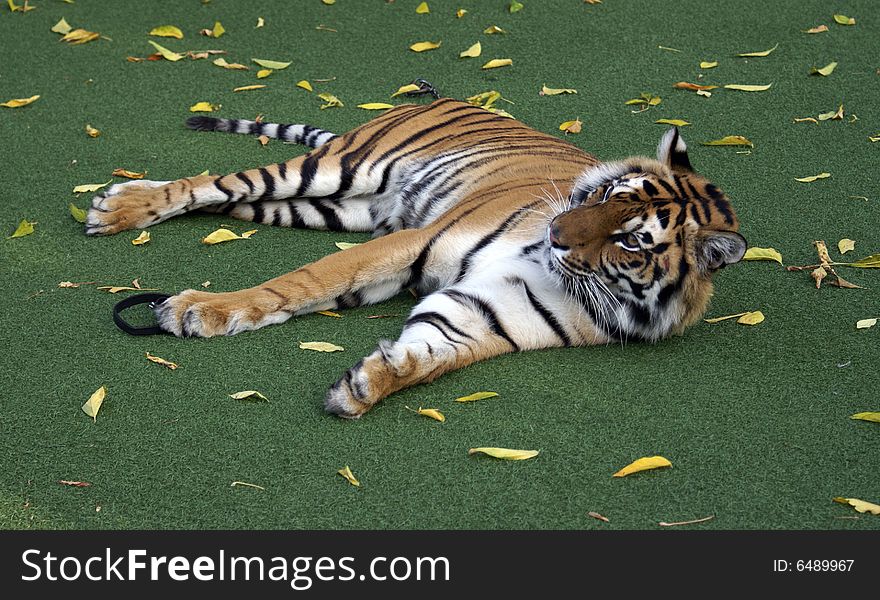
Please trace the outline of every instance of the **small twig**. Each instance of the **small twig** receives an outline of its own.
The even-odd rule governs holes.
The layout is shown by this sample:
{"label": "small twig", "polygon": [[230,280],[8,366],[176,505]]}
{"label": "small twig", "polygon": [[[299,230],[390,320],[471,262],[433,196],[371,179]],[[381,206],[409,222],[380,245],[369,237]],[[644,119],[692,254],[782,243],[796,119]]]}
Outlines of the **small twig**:
{"label": "small twig", "polygon": [[710,516],[699,519],[689,521],[677,522],[659,522],[658,525],[665,527],[678,526],[694,524],[705,522],[715,518],[714,514]]}
{"label": "small twig", "polygon": [[261,490],[265,490],[265,488],[261,486],[255,484],[244,482],[238,481],[234,481],[231,483],[231,487],[240,486],[248,487]]}

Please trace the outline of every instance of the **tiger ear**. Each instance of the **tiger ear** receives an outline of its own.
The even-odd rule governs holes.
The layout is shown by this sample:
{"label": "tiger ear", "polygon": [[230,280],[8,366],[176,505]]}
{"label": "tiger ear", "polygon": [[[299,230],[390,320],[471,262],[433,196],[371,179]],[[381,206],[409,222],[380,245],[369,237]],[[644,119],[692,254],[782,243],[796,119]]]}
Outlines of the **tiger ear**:
{"label": "tiger ear", "polygon": [[687,152],[687,147],[677,128],[672,128],[665,133],[660,142],[657,149],[657,160],[672,170],[692,172],[693,170]]}
{"label": "tiger ear", "polygon": [[710,230],[700,230],[694,238],[697,265],[701,272],[711,272],[733,263],[739,262],[747,250],[747,243],[744,237],[738,233],[732,231]]}

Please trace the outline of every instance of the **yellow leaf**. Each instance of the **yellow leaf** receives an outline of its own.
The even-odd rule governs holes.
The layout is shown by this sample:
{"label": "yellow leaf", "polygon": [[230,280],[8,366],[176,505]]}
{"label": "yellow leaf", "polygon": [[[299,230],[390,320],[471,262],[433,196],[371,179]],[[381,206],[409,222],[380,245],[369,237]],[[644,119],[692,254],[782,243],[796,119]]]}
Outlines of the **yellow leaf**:
{"label": "yellow leaf", "polygon": [[778,46],[778,42],[776,45],[768,50],[764,51],[753,52],[743,53],[737,54],[738,57],[765,57],[772,53]]}
{"label": "yellow leaf", "polygon": [[268,69],[261,69],[256,73],[257,78],[265,78],[272,74],[274,70]]}
{"label": "yellow leaf", "polygon": [[85,129],[86,132],[89,137],[95,138],[99,136],[100,136],[101,132],[97,129],[92,127],[90,124],[86,124]]}
{"label": "yellow leaf", "polygon": [[315,313],[324,316],[336,318],[342,318],[342,315],[331,311],[318,311]]}
{"label": "yellow leaf", "polygon": [[863,268],[880,268],[880,254],[874,254],[858,260],[855,262],[849,264],[849,266]]}
{"label": "yellow leaf", "polygon": [[323,105],[320,108],[321,110],[332,107],[343,107],[344,105],[340,99],[334,95],[327,93],[322,93],[317,96],[327,103]]}
{"label": "yellow leaf", "polygon": [[205,244],[211,245],[238,239],[245,239],[244,237],[238,235],[226,228],[221,228],[216,230],[201,240]]}
{"label": "yellow leaf", "polygon": [[310,83],[306,80],[302,80],[298,82],[297,82],[296,86],[306,90],[310,92],[313,92],[313,88]]}
{"label": "yellow leaf", "polygon": [[493,59],[488,62],[482,66],[484,70],[503,67],[512,65],[512,59],[506,58],[508,59]]}
{"label": "yellow leaf", "polygon": [[408,85],[401,86],[396,92],[391,95],[392,98],[397,96],[411,92],[417,91],[421,88],[415,84],[406,84]]}
{"label": "yellow leaf", "polygon": [[409,48],[415,52],[422,52],[432,50],[440,47],[442,42],[430,42],[426,41],[412,44]]}
{"label": "yellow leaf", "polygon": [[823,76],[827,76],[831,74],[834,70],[838,64],[837,62],[832,62],[822,68],[817,68],[813,67],[810,72],[811,75],[817,74]]}
{"label": "yellow leaf", "polygon": [[844,109],[842,103],[837,110],[824,113],[818,115],[818,121],[833,120],[842,120],[844,116]]}
{"label": "yellow leaf", "polygon": [[68,24],[64,18],[63,18],[51,28],[51,31],[60,34],[65,35],[71,31],[72,27]]}
{"label": "yellow leaf", "polygon": [[299,348],[302,349],[329,353],[331,352],[344,351],[344,348],[328,342],[299,342]]}
{"label": "yellow leaf", "polygon": [[250,230],[243,232],[241,236],[243,239],[247,239],[251,237],[259,231],[255,229],[254,230]]}
{"label": "yellow leaf", "polygon": [[215,21],[215,23],[211,31],[212,37],[217,38],[221,37],[225,33],[225,29],[219,21]]}
{"label": "yellow leaf", "polygon": [[81,223],[85,223],[87,216],[87,211],[78,207],[72,203],[69,204],[69,209],[72,216],[76,221]]}
{"label": "yellow leaf", "polygon": [[458,9],[456,12],[456,16],[457,18],[461,18],[466,14],[469,12],[465,9]]}
{"label": "yellow leaf", "polygon": [[566,121],[560,124],[558,128],[566,133],[570,133],[575,134],[580,133],[582,129],[582,122],[578,119],[571,121]]}
{"label": "yellow leaf", "polygon": [[166,367],[171,370],[176,370],[179,366],[175,363],[171,362],[159,357],[152,355],[148,352],[145,353],[147,360],[152,362]]}
{"label": "yellow leaf", "polygon": [[483,33],[486,34],[492,35],[493,34],[503,34],[507,32],[501,28],[494,25],[492,25],[484,30]]}
{"label": "yellow leaf", "polygon": [[337,471],[337,473],[347,480],[350,484],[356,487],[360,487],[360,482],[356,479],[352,472],[350,468],[346,465],[345,467]]}
{"label": "yellow leaf", "polygon": [[219,105],[215,105],[208,102],[202,101],[195,104],[189,108],[190,112],[211,112],[219,109],[221,107]]}
{"label": "yellow leaf", "polygon": [[749,140],[742,136],[734,135],[732,136],[728,136],[712,141],[702,143],[702,145],[711,146],[745,146],[754,147],[754,144]]}
{"label": "yellow leaf", "polygon": [[237,63],[228,63],[225,59],[221,57],[214,60],[213,64],[220,67],[233,70],[249,70],[249,67],[245,65]]}
{"label": "yellow leaf", "polygon": [[361,245],[360,243],[340,242],[335,242],[335,246],[341,250],[345,250]]}
{"label": "yellow leaf", "polygon": [[514,13],[518,12],[523,9],[523,5],[522,3],[517,1],[518,0],[512,0],[510,3],[509,7],[509,11],[510,13]]}
{"label": "yellow leaf", "polygon": [[34,232],[34,228],[35,222],[31,222],[26,220],[22,220],[12,235],[7,237],[7,239],[18,238],[26,236],[31,234]]}
{"label": "yellow leaf", "polygon": [[385,103],[366,103],[357,105],[357,107],[362,109],[369,110],[385,110],[389,109],[394,108],[394,105],[389,104]]}
{"label": "yellow leaf", "polygon": [[73,190],[74,193],[87,193],[94,192],[106,186],[112,182],[112,179],[104,183],[100,184],[85,184],[74,187]]}
{"label": "yellow leaf", "polygon": [[657,124],[665,124],[680,127],[691,125],[691,123],[684,120],[678,119],[659,119],[654,122]]}
{"label": "yellow leaf", "polygon": [[71,31],[64,35],[59,41],[70,43],[72,45],[78,45],[87,43],[96,40],[100,38],[100,34],[96,32],[91,32],[80,28]]}
{"label": "yellow leaf", "polygon": [[135,180],[143,179],[147,172],[135,172],[120,168],[116,168],[112,173],[112,176],[122,177]]}
{"label": "yellow leaf", "polygon": [[238,87],[233,89],[233,92],[247,91],[261,89],[267,87],[266,85],[259,84],[257,85],[250,85]]}
{"label": "yellow leaf", "polygon": [[322,2],[326,5],[331,5],[335,4],[336,0],[322,0]]}
{"label": "yellow leaf", "polygon": [[746,312],[741,313],[736,314],[719,317],[704,319],[703,320],[708,323],[712,324],[720,322],[726,320],[743,317],[750,313]]}
{"label": "yellow leaf", "polygon": [[805,31],[805,33],[811,34],[815,34],[823,32],[828,31],[828,29],[827,25],[822,24],[822,25],[817,26]]}
{"label": "yellow leaf", "polygon": [[541,90],[540,95],[545,96],[550,96],[564,94],[576,94],[578,93],[576,89],[566,88],[549,88],[544,84]]}
{"label": "yellow leaf", "polygon": [[263,400],[268,401],[268,398],[261,393],[257,391],[253,390],[248,390],[230,394],[229,397],[238,400],[248,399],[257,400]]}
{"label": "yellow leaf", "polygon": [[757,92],[769,90],[773,83],[765,85],[749,85],[733,84],[729,84],[722,86],[727,89],[751,92]]}
{"label": "yellow leaf", "polygon": [[661,456],[655,456],[651,457],[643,457],[631,463],[614,474],[613,477],[624,477],[633,473],[665,467],[671,467],[672,463],[667,459]]}
{"label": "yellow leaf", "polygon": [[440,422],[445,422],[446,418],[439,410],[435,409],[425,409],[420,407],[417,411],[417,414],[431,418],[436,420]]}
{"label": "yellow leaf", "polygon": [[93,418],[93,421],[96,422],[96,418],[104,400],[106,394],[106,390],[104,386],[101,386],[98,390],[97,389],[81,407],[84,413]]}
{"label": "yellow leaf", "polygon": [[480,447],[468,449],[468,454],[471,455],[478,453],[482,453],[495,458],[510,460],[525,460],[533,458],[539,455],[539,451],[535,450],[522,450],[492,447]]}
{"label": "yellow leaf", "polygon": [[429,14],[430,10],[427,2],[421,2],[416,8],[415,12],[418,14]]}
{"label": "yellow leaf", "polygon": [[857,329],[865,329],[873,327],[877,323],[878,319],[876,318],[871,318],[867,319],[864,319],[857,321],[856,326]]}
{"label": "yellow leaf", "polygon": [[288,67],[292,62],[283,62],[261,59],[254,58],[251,60],[260,66],[268,69],[277,70],[282,70]]}
{"label": "yellow leaf", "polygon": [[795,178],[796,181],[806,183],[813,182],[817,180],[831,177],[831,173],[824,172],[817,175],[799,178]]}
{"label": "yellow leaf", "polygon": [[161,37],[170,37],[178,39],[183,39],[184,35],[182,31],[178,27],[170,25],[163,26],[157,27],[149,31],[149,35]]}
{"label": "yellow leaf", "polygon": [[765,317],[761,311],[752,311],[754,312],[749,312],[742,316],[737,320],[737,323],[747,325],[756,325],[764,321]]}
{"label": "yellow leaf", "polygon": [[162,46],[151,40],[147,40],[158,52],[161,56],[167,60],[174,62],[182,59],[183,55],[172,51]]}
{"label": "yellow leaf", "polygon": [[702,61],[699,66],[703,69],[709,69],[717,67],[719,63],[716,61]]}
{"label": "yellow leaf", "polygon": [[466,50],[460,53],[460,58],[471,57],[479,57],[481,54],[481,43],[477,42],[471,46]]}
{"label": "yellow leaf", "polygon": [[842,25],[846,25],[851,26],[856,24],[856,20],[854,18],[845,16],[840,14],[834,14],[833,17],[836,23]]}
{"label": "yellow leaf", "polygon": [[0,106],[11,108],[16,108],[25,106],[30,104],[34,102],[40,98],[40,95],[35,95],[28,98],[12,99],[6,102],[0,104]]}
{"label": "yellow leaf", "polygon": [[748,248],[742,260],[766,260],[775,261],[782,265],[783,263],[782,254],[773,248],[768,248],[753,247]]}
{"label": "yellow leaf", "polygon": [[263,17],[258,17],[257,23],[255,27],[256,28],[260,28],[264,27],[265,23],[265,21]]}
{"label": "yellow leaf", "polygon": [[843,254],[850,251],[854,250],[855,245],[855,241],[847,238],[843,238],[838,243],[838,248],[840,253]]}
{"label": "yellow leaf", "polygon": [[681,81],[674,84],[673,83],[673,87],[679,89],[685,89],[693,91],[706,91],[718,88],[718,86],[712,85],[704,85],[696,84],[688,82]]}
{"label": "yellow leaf", "polygon": [[623,104],[628,105],[635,105],[639,104],[647,106],[654,106],[659,105],[662,101],[660,97],[649,93],[642,93],[639,97],[628,100]]}
{"label": "yellow leaf", "polygon": [[499,395],[497,392],[489,391],[484,391],[482,392],[477,392],[466,396],[460,397],[455,399],[456,402],[469,402],[495,397]]}
{"label": "yellow leaf", "polygon": [[819,122],[816,118],[808,117],[804,118],[794,118],[794,123],[808,122],[812,122],[813,123],[818,124]]}
{"label": "yellow leaf", "polygon": [[880,515],[880,505],[875,504],[858,499],[837,497],[832,500],[842,504],[847,504],[853,507],[858,513],[865,513],[867,512],[874,515]]}
{"label": "yellow leaf", "polygon": [[146,231],[142,231],[140,235],[136,238],[130,242],[134,245],[143,245],[149,242],[151,238],[150,232]]}
{"label": "yellow leaf", "polygon": [[[862,420],[872,422],[880,423],[880,412],[864,412],[860,413],[854,414],[849,418],[856,420]],[[873,320],[876,322],[876,319]]]}

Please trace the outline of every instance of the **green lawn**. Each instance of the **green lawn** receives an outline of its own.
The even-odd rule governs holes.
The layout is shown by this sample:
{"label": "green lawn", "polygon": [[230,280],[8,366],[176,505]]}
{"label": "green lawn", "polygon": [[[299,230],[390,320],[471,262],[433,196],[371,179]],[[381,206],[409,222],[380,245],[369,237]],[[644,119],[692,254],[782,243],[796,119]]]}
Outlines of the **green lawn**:
{"label": "green lawn", "polygon": [[[835,495],[880,501],[880,424],[850,420],[851,413],[880,410],[880,327],[856,331],[856,320],[880,316],[880,271],[841,268],[841,274],[867,289],[814,288],[807,273],[791,273],[771,261],[742,263],[720,273],[708,317],[761,309],[767,320],[756,326],[699,323],[682,336],[659,344],[555,350],[500,357],[397,394],[354,423],[322,413],[325,388],[384,337],[395,337],[415,300],[407,294],[375,307],[345,311],[342,320],[316,315],[225,339],[136,338],[116,330],[109,311],[119,297],[94,288],[58,289],[59,281],[130,285],[130,281],[172,293],[209,281],[219,291],[251,286],[335,251],[334,241],[364,241],[368,236],[261,227],[252,240],[208,247],[198,241],[224,223],[242,232],[248,225],[205,214],[175,219],[152,228],[152,242],[135,248],[133,231],[107,238],[87,238],[67,210],[90,200],[71,193],[74,185],[105,182],[119,166],[169,180],[202,172],[224,173],[287,159],[302,148],[240,136],[196,134],[182,125],[198,100],[222,104],[219,116],[311,123],[340,133],[373,117],[356,104],[381,101],[415,77],[427,77],[447,96],[462,98],[495,88],[515,104],[501,106],[539,130],[560,134],[558,124],[579,116],[585,128],[571,140],[603,159],[651,152],[665,129],[658,118],[683,118],[693,164],[731,196],[751,245],[778,248],[789,265],[816,263],[812,240],[825,239],[838,260],[880,252],[880,145],[867,139],[880,133],[880,14],[872,0],[700,1],[524,0],[524,10],[510,15],[507,0],[431,0],[431,15],[417,15],[415,0],[339,0],[332,7],[315,0],[293,2],[32,0],[37,9],[22,15],[0,7],[0,101],[40,94],[32,106],[0,110],[2,234],[8,237],[22,218],[37,222],[34,235],[0,241],[0,457],[0,528],[657,528],[657,523],[716,515],[702,529],[878,529],[880,519],[831,502]],[[233,93],[234,87],[256,83],[255,71],[229,71],[202,60],[126,62],[151,53],[150,38],[173,50],[226,49],[229,62],[249,63],[252,57],[293,62],[263,81],[263,90]],[[769,91],[753,93],[719,89],[709,99],[671,87],[674,82],[773,84]],[[511,463],[466,455],[474,445],[541,449],[537,459]],[[670,458],[674,467],[615,480],[610,474],[637,458],[656,454]],[[79,46],[64,45],[50,29],[59,19],[109,37]],[[321,110],[321,100],[294,85],[303,78],[341,99],[346,107]],[[636,115],[623,102],[646,91],[662,96],[661,105]],[[109,392],[95,423],[79,407],[102,384]],[[347,350],[331,354],[300,351],[298,341],[331,340]],[[755,148],[700,146],[725,135],[744,135]],[[184,40],[147,37],[149,29],[169,23],[184,30]],[[795,124],[792,120],[834,110],[843,103],[845,119]],[[439,407],[448,417],[444,424],[413,414],[404,407]],[[236,402],[226,395],[244,389],[260,390],[269,403]],[[462,405],[452,399],[479,390],[495,390],[500,397]],[[541,85],[576,88],[578,95],[539,97]],[[174,372],[144,360],[147,351],[182,365]],[[513,58],[513,66],[483,72],[479,66],[491,58]],[[348,464],[363,485],[354,489],[335,473]],[[197,34],[219,20],[228,32],[217,40]],[[856,251],[841,258],[835,246],[840,238],[856,239]],[[457,53],[480,40],[482,57],[460,60]],[[441,48],[417,55],[408,45],[442,40]],[[840,64],[828,78],[807,73],[834,60]],[[765,58],[736,58],[737,53],[769,49],[779,47]],[[810,184],[793,181],[822,171],[833,176]],[[856,18],[855,27],[835,24],[835,11]],[[90,488],[63,487],[58,480],[90,481]],[[505,36],[481,33],[490,24],[507,30]],[[802,31],[824,23],[830,30],[812,36]],[[103,132],[96,140],[85,135],[86,123]],[[610,524],[589,518],[588,510],[608,516]],[[716,69],[700,70],[699,61],[719,61]],[[266,488],[230,487],[237,480]]]}

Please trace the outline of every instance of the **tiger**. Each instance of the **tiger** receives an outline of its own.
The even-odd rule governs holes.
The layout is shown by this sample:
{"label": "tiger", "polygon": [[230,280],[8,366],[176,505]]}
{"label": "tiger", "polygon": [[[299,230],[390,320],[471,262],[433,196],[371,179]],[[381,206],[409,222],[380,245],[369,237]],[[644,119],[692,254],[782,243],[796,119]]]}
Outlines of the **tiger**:
{"label": "tiger", "polygon": [[328,390],[323,406],[330,414],[356,419],[388,395],[490,357],[521,351],[633,341],[655,342],[681,332],[703,315],[712,294],[712,274],[743,257],[747,245],[727,195],[692,169],[686,144],[676,127],[664,133],[654,158],[643,156],[603,162],[567,140],[534,130],[519,121],[452,98],[442,98],[427,104],[402,104],[340,136],[314,126],[194,116],[186,122],[190,129],[263,135],[312,147],[312,151],[283,162],[222,176],[203,175],[171,181],[138,180],[114,185],[93,198],[84,231],[91,236],[145,228],[190,211],[206,211],[264,224],[373,234],[372,240],[332,254],[249,289],[216,293],[189,288],[153,306],[160,329],[182,337],[231,335],[283,322],[294,316],[379,303],[409,288],[419,296],[396,341],[380,340],[375,350],[346,371]]}

